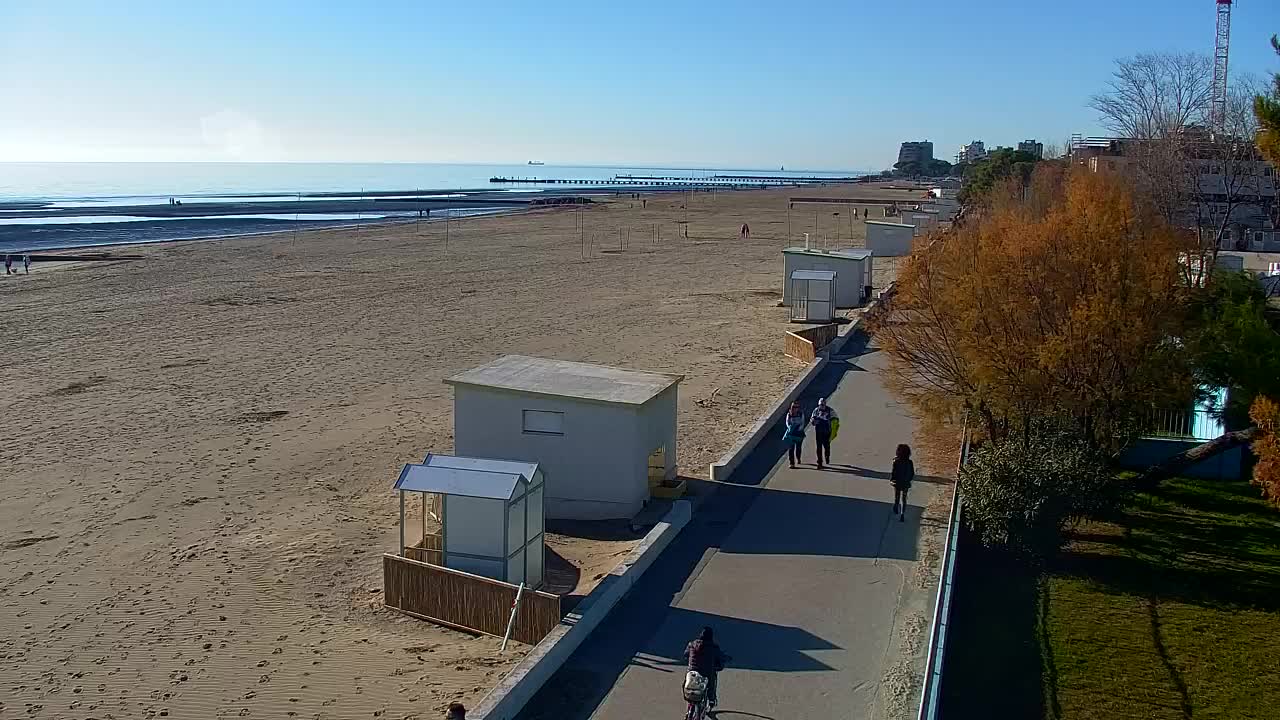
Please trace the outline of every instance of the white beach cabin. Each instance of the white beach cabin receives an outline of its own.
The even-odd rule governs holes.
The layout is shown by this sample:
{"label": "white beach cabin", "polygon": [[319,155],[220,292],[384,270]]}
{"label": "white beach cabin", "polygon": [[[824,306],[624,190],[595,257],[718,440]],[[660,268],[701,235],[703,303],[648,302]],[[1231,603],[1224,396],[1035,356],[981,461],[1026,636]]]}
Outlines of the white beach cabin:
{"label": "white beach cabin", "polygon": [[903,223],[866,220],[866,248],[876,256],[885,257],[898,257],[910,255],[916,231],[914,226]]}
{"label": "white beach cabin", "polygon": [[798,270],[829,270],[837,273],[834,309],[859,308],[869,298],[873,265],[873,252],[866,249],[849,249],[825,251],[800,247],[791,247],[783,250],[783,304],[792,308],[792,274]]}
{"label": "white beach cabin", "polygon": [[825,324],[833,321],[835,316],[835,300],[837,288],[837,272],[829,270],[794,270],[790,278],[790,305],[792,322],[817,323]]}
{"label": "white beach cabin", "polygon": [[921,211],[912,211],[908,210],[901,213],[901,223],[915,225],[917,237],[935,229],[937,221],[935,213],[928,213]]}
{"label": "white beach cabin", "polygon": [[510,355],[445,380],[454,387],[455,449],[459,454],[535,462],[546,474],[546,517],[554,519],[606,519],[631,518],[643,508],[650,496],[650,480],[667,481],[676,477],[677,390],[684,376],[628,370],[575,362]]}
{"label": "white beach cabin", "polygon": [[440,564],[445,567],[535,589],[542,585],[544,574],[544,482],[541,470],[536,463],[503,461],[480,458],[428,455],[422,464],[406,464],[395,484],[400,499],[400,553],[405,553],[405,492],[417,492],[425,494],[437,494],[441,500]]}

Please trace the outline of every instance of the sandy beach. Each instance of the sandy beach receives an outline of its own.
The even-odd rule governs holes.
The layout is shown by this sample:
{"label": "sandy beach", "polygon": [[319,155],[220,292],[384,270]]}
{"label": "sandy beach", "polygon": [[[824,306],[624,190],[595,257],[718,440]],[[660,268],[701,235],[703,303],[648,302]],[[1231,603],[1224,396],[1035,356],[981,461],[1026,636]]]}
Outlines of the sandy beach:
{"label": "sandy beach", "polygon": [[[0,678],[0,718],[174,717],[435,718],[450,700],[475,701],[528,649],[498,653],[499,640],[451,631],[382,609],[380,554],[395,550],[397,513],[391,486],[402,464],[452,449],[452,393],[441,379],[509,352],[684,374],[679,403],[680,473],[697,478],[773,402],[802,366],[783,355],[780,249],[787,245],[788,195],[909,199],[920,193],[852,186],[694,194],[686,211],[682,193],[614,197],[581,210],[554,208],[450,223],[424,222],[127,248],[141,260],[39,267],[29,276],[0,279],[0,439]],[[579,567],[581,592],[625,554],[633,538],[549,536],[551,548]],[[864,227],[824,205],[792,212],[791,235],[815,231],[815,242],[859,247]]]}

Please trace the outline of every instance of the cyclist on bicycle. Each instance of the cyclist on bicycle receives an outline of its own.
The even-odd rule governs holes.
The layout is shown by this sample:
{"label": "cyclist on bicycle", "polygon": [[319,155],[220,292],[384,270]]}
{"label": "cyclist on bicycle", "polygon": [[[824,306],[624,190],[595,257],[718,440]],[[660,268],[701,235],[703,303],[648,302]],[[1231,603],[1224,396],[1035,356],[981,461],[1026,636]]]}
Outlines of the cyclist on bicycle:
{"label": "cyclist on bicycle", "polygon": [[702,629],[699,637],[688,644],[685,651],[685,658],[688,664],[688,669],[706,677],[708,682],[707,695],[710,708],[714,708],[718,702],[717,691],[717,673],[723,669],[728,658],[714,641],[713,630],[708,626]]}

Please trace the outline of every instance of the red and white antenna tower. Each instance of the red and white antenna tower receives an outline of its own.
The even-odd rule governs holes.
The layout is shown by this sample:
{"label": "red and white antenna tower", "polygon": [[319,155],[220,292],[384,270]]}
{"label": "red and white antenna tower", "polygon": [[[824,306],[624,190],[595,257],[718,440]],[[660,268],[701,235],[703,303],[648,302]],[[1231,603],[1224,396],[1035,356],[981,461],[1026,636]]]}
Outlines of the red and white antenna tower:
{"label": "red and white antenna tower", "polygon": [[1225,129],[1227,100],[1228,68],[1228,55],[1230,34],[1231,14],[1233,0],[1216,0],[1217,18],[1213,81],[1211,93],[1211,123],[1214,131],[1221,132]]}

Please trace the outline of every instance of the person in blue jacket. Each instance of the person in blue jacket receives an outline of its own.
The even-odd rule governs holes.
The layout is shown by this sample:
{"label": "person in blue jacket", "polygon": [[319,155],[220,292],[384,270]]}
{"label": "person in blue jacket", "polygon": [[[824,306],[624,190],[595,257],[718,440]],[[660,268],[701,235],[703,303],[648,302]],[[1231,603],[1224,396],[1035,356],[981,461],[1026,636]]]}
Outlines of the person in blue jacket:
{"label": "person in blue jacket", "polygon": [[807,421],[800,404],[798,401],[792,403],[784,420],[784,442],[787,446],[790,467],[795,468],[797,464],[801,462],[802,445],[804,440]]}

